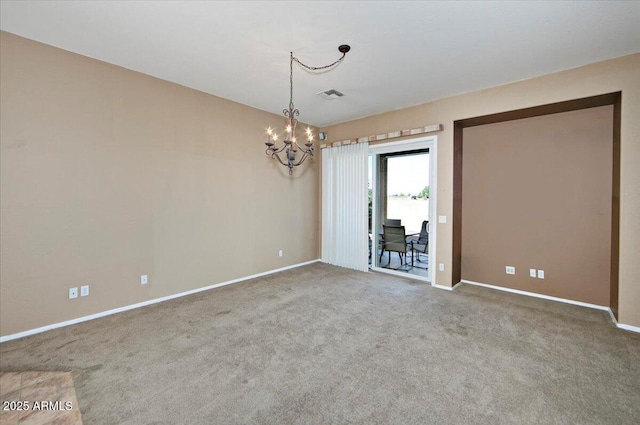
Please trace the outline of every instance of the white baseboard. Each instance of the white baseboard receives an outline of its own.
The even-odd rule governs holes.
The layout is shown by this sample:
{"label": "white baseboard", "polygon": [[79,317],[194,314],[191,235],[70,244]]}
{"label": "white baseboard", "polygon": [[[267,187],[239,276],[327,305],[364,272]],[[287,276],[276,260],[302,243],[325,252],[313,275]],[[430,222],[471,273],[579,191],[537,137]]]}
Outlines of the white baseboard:
{"label": "white baseboard", "polygon": [[522,295],[538,298],[575,305],[606,311],[609,313],[612,320],[617,327],[626,330],[640,333],[640,327],[639,327],[618,323],[611,310],[608,306],[603,306],[556,297],[536,293],[508,288],[477,282],[466,280],[462,280],[461,283],[473,285]]}
{"label": "white baseboard", "polygon": [[621,329],[638,333],[640,333],[640,327],[633,326],[624,324],[617,323],[616,326]]}
{"label": "white baseboard", "polygon": [[433,287],[440,289],[449,291],[453,291],[455,289],[455,285],[454,287],[449,287],[441,285],[435,284],[434,283]]}
{"label": "white baseboard", "polygon": [[0,337],[0,343],[29,336],[58,328],[72,325],[103,317],[130,310],[186,296],[213,289],[256,278],[311,264],[322,261],[319,259],[309,261],[244,277],[204,287],[150,300],[109,310],[86,316],[33,329],[21,332]]}
{"label": "white baseboard", "polygon": [[531,292],[496,286],[483,283],[466,280],[462,280],[461,283],[490,288],[492,289],[538,298],[550,300],[559,302],[581,306],[605,311],[609,310],[609,306],[602,306],[594,304],[586,303],[562,298],[545,295]]}

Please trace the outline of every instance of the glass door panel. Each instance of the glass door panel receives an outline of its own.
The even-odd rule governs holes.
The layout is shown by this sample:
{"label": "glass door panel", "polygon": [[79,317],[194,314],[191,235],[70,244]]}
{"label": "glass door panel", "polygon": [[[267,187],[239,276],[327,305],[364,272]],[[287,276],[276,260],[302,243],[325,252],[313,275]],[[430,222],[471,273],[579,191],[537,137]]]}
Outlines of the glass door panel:
{"label": "glass door panel", "polygon": [[430,214],[430,159],[429,148],[411,151],[375,154],[370,156],[370,262],[376,268],[407,273],[428,278],[430,278],[428,237]]}

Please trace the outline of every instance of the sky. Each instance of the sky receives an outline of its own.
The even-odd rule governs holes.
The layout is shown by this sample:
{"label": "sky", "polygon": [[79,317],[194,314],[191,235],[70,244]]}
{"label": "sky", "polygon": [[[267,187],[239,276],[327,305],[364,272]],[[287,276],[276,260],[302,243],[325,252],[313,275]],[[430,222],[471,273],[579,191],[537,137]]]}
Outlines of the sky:
{"label": "sky", "polygon": [[[421,192],[424,187],[429,185],[429,158],[427,153],[407,156],[391,157],[388,160],[388,194],[390,195],[402,193],[416,195]],[[370,166],[369,171],[369,179],[371,182],[372,171]]]}

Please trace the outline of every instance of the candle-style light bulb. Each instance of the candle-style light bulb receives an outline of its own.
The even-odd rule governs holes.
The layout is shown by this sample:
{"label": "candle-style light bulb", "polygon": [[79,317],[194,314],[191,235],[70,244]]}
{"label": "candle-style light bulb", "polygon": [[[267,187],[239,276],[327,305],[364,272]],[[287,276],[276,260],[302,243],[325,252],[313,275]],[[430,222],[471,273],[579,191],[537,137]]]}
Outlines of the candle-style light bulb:
{"label": "candle-style light bulb", "polygon": [[286,130],[289,134],[291,131],[291,127],[289,124],[286,128]]}
{"label": "candle-style light bulb", "polygon": [[267,130],[267,134],[271,136],[273,132],[273,130],[269,127]]}
{"label": "candle-style light bulb", "polygon": [[294,136],[292,139],[293,144],[294,143],[296,143],[296,139]]}
{"label": "candle-style light bulb", "polygon": [[306,133],[309,135],[311,135],[311,131],[312,132],[310,128],[308,127],[307,126]]}
{"label": "candle-style light bulb", "polygon": [[278,138],[277,134],[273,134],[272,137],[272,138],[274,142],[278,140]]}

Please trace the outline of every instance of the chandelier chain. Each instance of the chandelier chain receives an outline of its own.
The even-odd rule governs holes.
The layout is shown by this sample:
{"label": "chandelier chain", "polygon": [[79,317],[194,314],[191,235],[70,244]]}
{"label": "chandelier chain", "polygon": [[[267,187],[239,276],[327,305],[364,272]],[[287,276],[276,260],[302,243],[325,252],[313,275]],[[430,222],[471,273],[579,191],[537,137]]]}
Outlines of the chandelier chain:
{"label": "chandelier chain", "polygon": [[343,60],[346,55],[346,52],[343,52],[342,56],[337,60],[329,65],[317,67],[310,66],[303,63],[297,58],[292,56],[292,60],[296,61],[296,62],[304,68],[311,71],[315,71],[327,69],[332,67],[338,64]]}
{"label": "chandelier chain", "polygon": [[291,57],[290,64],[290,101],[289,106],[290,110],[294,110],[293,99],[293,62],[294,58],[293,56],[293,52],[290,52]]}
{"label": "chandelier chain", "polygon": [[342,56],[338,59],[332,63],[328,65],[316,67],[307,65],[303,63],[297,58],[293,56],[293,52],[290,52],[290,101],[289,106],[290,110],[294,110],[293,97],[293,60],[297,63],[302,67],[310,71],[318,71],[328,69],[333,67],[343,61],[348,51],[348,48],[346,51],[342,51]]}

